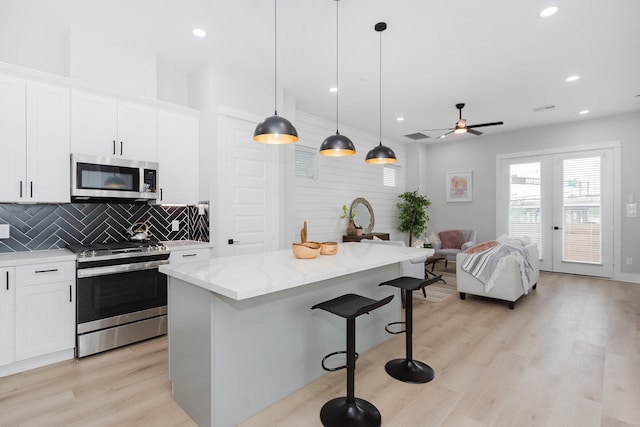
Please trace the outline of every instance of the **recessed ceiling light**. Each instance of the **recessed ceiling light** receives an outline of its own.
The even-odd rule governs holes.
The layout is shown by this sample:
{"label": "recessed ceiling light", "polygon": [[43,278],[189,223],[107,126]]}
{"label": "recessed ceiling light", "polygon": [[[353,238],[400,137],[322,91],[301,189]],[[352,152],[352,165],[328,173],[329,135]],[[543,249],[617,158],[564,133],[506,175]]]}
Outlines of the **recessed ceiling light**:
{"label": "recessed ceiling light", "polygon": [[581,110],[579,113],[580,115],[584,115],[589,114],[590,111],[586,109],[585,110]]}
{"label": "recessed ceiling light", "polygon": [[206,37],[207,34],[206,31],[200,28],[194,28],[192,31],[192,33],[195,37],[202,38]]}
{"label": "recessed ceiling light", "polygon": [[404,121],[404,117],[399,116],[399,117],[396,118],[397,121]]}
{"label": "recessed ceiling light", "polygon": [[572,82],[577,80],[581,78],[580,77],[579,75],[572,75],[566,78],[566,82]]}
{"label": "recessed ceiling light", "polygon": [[539,15],[541,17],[548,17],[553,15],[558,12],[558,7],[554,6],[550,6],[542,10]]}
{"label": "recessed ceiling light", "polygon": [[338,92],[338,88],[336,87],[331,87],[329,90],[329,92],[336,93],[334,92]]}

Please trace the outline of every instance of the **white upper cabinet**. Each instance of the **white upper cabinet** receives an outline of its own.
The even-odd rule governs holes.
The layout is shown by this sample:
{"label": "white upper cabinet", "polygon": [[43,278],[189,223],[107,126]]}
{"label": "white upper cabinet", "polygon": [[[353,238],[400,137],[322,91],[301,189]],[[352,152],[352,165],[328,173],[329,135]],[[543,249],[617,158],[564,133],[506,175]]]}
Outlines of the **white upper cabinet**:
{"label": "white upper cabinet", "polygon": [[119,101],[115,99],[73,90],[72,95],[72,130],[71,151],[75,153],[108,156],[113,156],[136,160],[157,161],[157,109],[148,106]]}
{"label": "white upper cabinet", "polygon": [[27,82],[27,142],[26,147],[27,181],[26,196],[27,200],[42,203],[59,203],[70,202],[70,93],[69,89],[62,88],[39,83]]}
{"label": "white upper cabinet", "polygon": [[0,75],[0,142],[2,146],[2,156],[0,156],[0,202],[23,202],[62,203],[70,201],[69,181],[70,161],[69,157],[70,143],[70,120],[69,89],[23,80]]}
{"label": "white upper cabinet", "polygon": [[23,197],[26,177],[26,104],[26,84],[25,80],[0,75],[0,145],[2,153],[0,157],[0,202],[7,202],[19,201]]}
{"label": "white upper cabinet", "polygon": [[199,199],[198,173],[199,151],[199,120],[194,116],[173,112],[158,110],[158,159],[160,172],[159,177],[160,198],[157,203],[174,204],[197,204]]}

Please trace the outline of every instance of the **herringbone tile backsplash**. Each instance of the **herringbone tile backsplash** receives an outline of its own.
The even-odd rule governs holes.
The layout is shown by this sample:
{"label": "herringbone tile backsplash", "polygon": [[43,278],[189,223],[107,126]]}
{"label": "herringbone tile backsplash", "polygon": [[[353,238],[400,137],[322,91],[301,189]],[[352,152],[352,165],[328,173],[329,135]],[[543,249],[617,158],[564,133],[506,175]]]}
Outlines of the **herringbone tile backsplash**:
{"label": "herringbone tile backsplash", "polygon": [[[204,215],[199,215],[198,206],[177,207],[136,204],[115,204],[74,203],[70,204],[40,204],[32,205],[10,204],[0,204],[0,224],[10,224],[10,239],[0,239],[0,253],[7,252],[30,251],[63,248],[68,244],[85,244],[127,240],[127,228],[134,222],[146,222],[149,226],[152,239],[163,241],[170,240],[186,240],[209,241],[209,206],[205,204]],[[171,225],[173,220],[179,220],[180,230],[176,232],[171,231]]]}

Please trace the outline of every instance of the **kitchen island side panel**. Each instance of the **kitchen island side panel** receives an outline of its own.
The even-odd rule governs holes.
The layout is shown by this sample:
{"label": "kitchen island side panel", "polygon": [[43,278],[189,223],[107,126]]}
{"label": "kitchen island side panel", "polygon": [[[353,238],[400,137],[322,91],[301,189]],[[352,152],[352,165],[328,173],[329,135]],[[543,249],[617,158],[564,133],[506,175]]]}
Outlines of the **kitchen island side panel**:
{"label": "kitchen island side panel", "polygon": [[[399,263],[385,266],[313,283],[296,288],[238,301],[200,289],[188,298],[205,299],[203,292],[212,298],[210,321],[200,312],[205,303],[192,301],[199,306],[196,310],[189,304],[172,306],[174,293],[180,293],[182,287],[194,287],[170,276],[172,295],[169,307],[170,322],[180,319],[189,325],[197,317],[211,326],[208,337],[204,337],[207,327],[196,333],[182,331],[198,341],[206,338],[212,353],[209,372],[211,395],[211,423],[203,424],[197,419],[206,412],[200,406],[208,387],[198,382],[201,393],[191,389],[189,396],[179,396],[177,392],[196,384],[177,384],[187,379],[177,375],[177,364],[190,363],[189,371],[196,369],[193,357],[174,358],[174,341],[170,338],[170,357],[175,399],[199,425],[222,426],[233,426],[277,401],[325,373],[320,364],[323,355],[346,348],[346,320],[321,310],[310,310],[313,305],[346,293],[355,293],[372,298],[381,299],[391,294],[397,295],[391,303],[378,309],[370,315],[362,315],[356,320],[357,351],[362,352],[390,338],[383,326],[392,321],[402,320],[399,293],[387,287],[378,287],[379,283],[400,276]],[[171,317],[173,310],[187,310],[188,313]],[[181,344],[203,346],[201,341]],[[181,349],[185,357],[193,352]],[[199,402],[182,403],[185,398]],[[198,409],[193,416],[190,407]],[[198,359],[198,364],[206,361]]]}
{"label": "kitchen island side panel", "polygon": [[168,285],[168,316],[169,378],[172,383],[172,396],[200,427],[210,425],[211,416],[212,384],[212,354],[211,347],[214,341],[212,323],[214,296],[211,292],[169,276]]}

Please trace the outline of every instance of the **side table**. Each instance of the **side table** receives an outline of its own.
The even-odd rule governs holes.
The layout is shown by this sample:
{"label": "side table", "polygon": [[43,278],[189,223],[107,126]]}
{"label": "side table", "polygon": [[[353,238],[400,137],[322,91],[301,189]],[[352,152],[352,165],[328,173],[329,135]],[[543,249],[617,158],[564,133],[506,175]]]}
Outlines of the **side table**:
{"label": "side table", "polygon": [[[425,277],[428,278],[430,277],[428,276],[437,277],[439,276],[434,273],[434,268],[436,263],[439,261],[446,260],[446,256],[444,255],[439,255],[435,254],[433,255],[428,257],[425,262]],[[444,282],[446,285],[446,281],[440,276],[440,280]],[[427,269],[430,264],[431,266],[431,270]]]}

